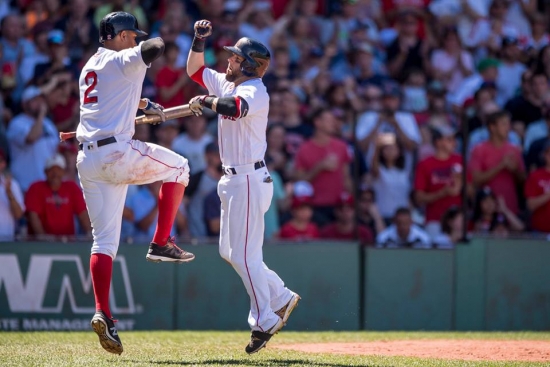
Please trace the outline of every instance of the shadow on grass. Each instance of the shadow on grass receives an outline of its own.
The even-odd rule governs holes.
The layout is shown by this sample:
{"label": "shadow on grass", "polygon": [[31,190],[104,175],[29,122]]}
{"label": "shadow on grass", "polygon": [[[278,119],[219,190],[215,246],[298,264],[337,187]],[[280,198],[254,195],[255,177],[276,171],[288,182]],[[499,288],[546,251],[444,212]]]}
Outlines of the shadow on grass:
{"label": "shadow on grass", "polygon": [[[240,359],[214,359],[210,360],[206,360],[198,362],[196,361],[191,362],[183,361],[174,361],[170,360],[164,361],[149,361],[149,365],[168,365],[191,366],[189,365],[198,366],[221,365],[227,366],[232,365],[263,366],[269,365],[271,367],[286,367],[294,365],[329,367],[348,367],[349,365],[330,363],[317,362],[304,359],[294,359],[282,361],[274,359],[262,360]],[[380,366],[370,365],[364,367],[382,367]],[[130,361],[136,363],[143,363],[143,361]]]}

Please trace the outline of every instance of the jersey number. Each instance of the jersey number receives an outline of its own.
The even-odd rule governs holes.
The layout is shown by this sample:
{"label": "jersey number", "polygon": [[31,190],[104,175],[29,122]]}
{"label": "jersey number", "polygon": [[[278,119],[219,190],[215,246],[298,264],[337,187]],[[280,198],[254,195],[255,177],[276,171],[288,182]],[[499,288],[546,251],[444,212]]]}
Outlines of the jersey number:
{"label": "jersey number", "polygon": [[[91,71],[86,74],[85,79],[86,85],[88,85],[88,87],[84,93],[84,99],[83,103],[86,104],[93,103],[97,103],[99,99],[95,96],[90,97],[89,94],[95,87],[97,84],[97,74],[93,71]],[[91,80],[91,85],[90,83]]]}

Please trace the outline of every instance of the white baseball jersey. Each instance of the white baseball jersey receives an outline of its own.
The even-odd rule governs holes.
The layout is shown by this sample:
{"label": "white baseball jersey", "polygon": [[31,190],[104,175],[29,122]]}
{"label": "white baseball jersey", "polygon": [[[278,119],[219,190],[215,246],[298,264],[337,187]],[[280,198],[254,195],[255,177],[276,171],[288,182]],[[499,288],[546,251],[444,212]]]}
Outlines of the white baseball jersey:
{"label": "white baseball jersey", "polygon": [[226,81],[224,73],[220,73],[208,68],[203,68],[202,81],[210,93],[220,97],[240,96],[247,101],[249,109],[243,118],[236,118],[219,114],[218,119],[218,139],[222,164],[226,166],[237,166],[255,163],[264,159],[267,146],[266,134],[269,106],[269,97],[265,86],[260,78],[252,79],[246,81],[235,88],[233,83]]}
{"label": "white baseball jersey", "polygon": [[134,134],[135,128],[135,118],[142,90],[142,84],[148,67],[141,58],[141,42],[138,46],[117,52],[100,47],[95,55],[90,58],[84,67],[79,78],[80,98],[80,123],[77,129],[77,138],[80,142],[95,141],[113,136],[121,136],[122,140],[130,140]]}

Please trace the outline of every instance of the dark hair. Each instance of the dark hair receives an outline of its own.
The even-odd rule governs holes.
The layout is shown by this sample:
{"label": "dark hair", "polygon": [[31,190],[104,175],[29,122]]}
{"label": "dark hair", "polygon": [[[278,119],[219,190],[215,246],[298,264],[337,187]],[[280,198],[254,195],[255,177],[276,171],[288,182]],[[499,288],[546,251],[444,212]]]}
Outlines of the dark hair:
{"label": "dark hair", "polygon": [[547,75],[543,72],[534,72],[530,77],[530,82],[533,83],[536,78],[540,77],[544,77],[548,83],[549,76]]}
{"label": "dark hair", "polygon": [[170,51],[175,50],[179,52],[180,50],[179,46],[174,42],[166,42],[165,44],[165,48],[164,53],[166,53]]}
{"label": "dark hair", "polygon": [[394,219],[401,215],[406,215],[411,216],[411,211],[409,208],[405,207],[400,207],[395,211],[394,218]]}
{"label": "dark hair", "polygon": [[313,111],[310,115],[310,120],[312,125],[314,125],[315,121],[325,113],[327,112],[331,112],[330,108],[323,106],[322,106]]}
{"label": "dark hair", "polygon": [[280,123],[272,123],[268,125],[266,131],[266,135],[270,135],[268,134],[274,129],[278,127],[285,129],[284,125]]}
{"label": "dark hair", "polygon": [[510,118],[510,113],[504,110],[499,110],[488,115],[486,119],[486,122],[487,126],[493,125],[503,118]]}
{"label": "dark hair", "polygon": [[448,208],[442,216],[440,221],[441,225],[441,230],[442,232],[447,234],[451,234],[452,230],[452,228],[450,222],[456,218],[457,216],[461,214],[461,209],[457,206],[450,206],[452,207]]}
{"label": "dark hair", "polygon": [[[401,170],[405,169],[405,159],[404,150],[400,143],[396,142],[396,144],[399,150],[399,155],[396,160],[395,165],[399,170]],[[387,163],[384,157],[383,158],[382,150],[387,147],[385,146],[384,146],[380,148],[379,157],[379,161],[383,166],[387,168]]]}
{"label": "dark hair", "polygon": [[481,219],[482,215],[481,202],[485,200],[487,197],[491,197],[496,202],[497,199],[496,196],[490,188],[486,187],[477,192],[475,199],[473,215],[473,219],[474,223]]}

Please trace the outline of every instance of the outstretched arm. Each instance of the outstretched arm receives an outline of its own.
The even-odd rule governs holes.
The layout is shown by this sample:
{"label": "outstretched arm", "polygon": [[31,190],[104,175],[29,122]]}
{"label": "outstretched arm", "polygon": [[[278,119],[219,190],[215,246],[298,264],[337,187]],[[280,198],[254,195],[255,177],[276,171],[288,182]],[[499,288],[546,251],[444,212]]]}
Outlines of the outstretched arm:
{"label": "outstretched arm", "polygon": [[204,50],[206,38],[212,34],[212,26],[210,21],[206,20],[201,20],[196,22],[195,21],[194,29],[195,33],[191,49],[189,52],[187,63],[187,74],[191,77],[205,65],[204,58]]}

